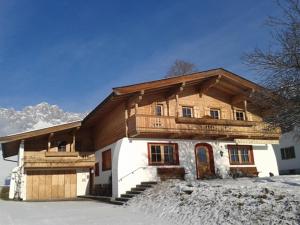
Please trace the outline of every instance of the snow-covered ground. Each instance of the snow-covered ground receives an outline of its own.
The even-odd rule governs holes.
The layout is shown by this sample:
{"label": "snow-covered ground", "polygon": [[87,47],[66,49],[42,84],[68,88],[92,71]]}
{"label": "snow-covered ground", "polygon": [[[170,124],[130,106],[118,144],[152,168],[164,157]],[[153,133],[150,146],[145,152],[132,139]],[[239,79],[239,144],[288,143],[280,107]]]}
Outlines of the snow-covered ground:
{"label": "snow-covered ground", "polygon": [[125,206],[116,206],[98,202],[86,201],[48,202],[28,202],[0,201],[0,225],[83,225],[87,224],[92,225],[161,225],[174,225],[178,224],[185,225],[189,224],[198,225],[215,225],[220,224],[224,225],[231,224],[237,225],[258,224],[300,224],[300,176],[280,176],[282,177],[262,178],[249,178],[199,181],[189,182],[174,180],[161,183],[146,191],[142,194],[133,199]]}
{"label": "snow-covered ground", "polygon": [[148,215],[142,212],[136,213],[129,209],[124,207],[116,206],[98,202],[86,201],[51,202],[24,202],[2,201],[0,199],[0,225],[171,225],[168,222],[150,215]]}
{"label": "snow-covered ground", "polygon": [[151,214],[156,215],[156,217],[166,219],[173,224],[178,224],[185,225],[190,224],[213,225],[220,224],[224,225],[229,224],[256,224],[300,224],[300,176],[280,176],[282,177],[259,178],[248,178],[215,180],[188,182],[175,180],[161,183],[153,188],[145,191],[143,194],[129,201],[128,206],[132,210],[137,212],[142,211]]}

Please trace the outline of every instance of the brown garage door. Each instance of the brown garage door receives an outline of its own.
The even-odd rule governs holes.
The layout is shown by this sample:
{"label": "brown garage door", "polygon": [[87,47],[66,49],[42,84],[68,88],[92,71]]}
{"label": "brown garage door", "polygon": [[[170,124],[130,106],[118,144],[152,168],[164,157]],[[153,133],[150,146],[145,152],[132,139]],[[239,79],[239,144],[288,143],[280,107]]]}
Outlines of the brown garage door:
{"label": "brown garage door", "polygon": [[27,176],[26,185],[26,192],[27,200],[46,200],[65,199],[76,198],[76,188],[77,184],[76,175],[76,170],[59,170],[51,171],[26,171]]}

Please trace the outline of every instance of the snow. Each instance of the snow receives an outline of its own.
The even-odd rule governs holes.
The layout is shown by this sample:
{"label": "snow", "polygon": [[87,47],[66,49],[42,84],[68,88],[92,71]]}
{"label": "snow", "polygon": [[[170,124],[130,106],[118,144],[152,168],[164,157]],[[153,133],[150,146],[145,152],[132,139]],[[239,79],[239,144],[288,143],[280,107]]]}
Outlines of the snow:
{"label": "snow", "polygon": [[136,213],[132,212],[130,209],[120,206],[109,205],[105,203],[88,201],[49,202],[24,202],[2,201],[0,199],[0,225],[79,225],[152,225],[172,225],[165,221],[148,214],[148,215],[142,212]]}
{"label": "snow", "polygon": [[190,182],[175,180],[163,182],[146,191],[142,194],[129,201],[128,205],[122,206],[115,206],[100,202],[86,201],[48,202],[30,202],[0,201],[0,225],[86,225],[84,224],[94,225],[98,224],[105,225],[161,225],[175,225],[179,224],[183,225],[194,224],[200,225],[220,224],[224,225],[231,224],[266,224],[270,225],[275,224],[289,224],[293,225],[300,224],[300,175],[294,176],[284,176],[268,178],[248,178],[199,181],[194,181]]}
{"label": "snow", "polygon": [[128,202],[128,207],[135,211],[141,211],[156,215],[156,217],[165,219],[169,221],[173,224],[180,224],[184,225],[191,224],[223,224],[221,225],[231,224],[300,224],[300,176],[280,176],[282,177],[258,178],[242,178],[234,180],[233,179],[198,181],[189,182],[176,180],[161,183],[153,188],[146,191],[142,194]]}
{"label": "snow", "polygon": [[28,106],[19,111],[12,109],[0,108],[0,136],[32,130],[39,129],[65,123],[81,120],[87,114],[83,113],[77,113],[65,112],[60,108],[56,105],[51,105],[45,102],[40,103],[34,106]]}

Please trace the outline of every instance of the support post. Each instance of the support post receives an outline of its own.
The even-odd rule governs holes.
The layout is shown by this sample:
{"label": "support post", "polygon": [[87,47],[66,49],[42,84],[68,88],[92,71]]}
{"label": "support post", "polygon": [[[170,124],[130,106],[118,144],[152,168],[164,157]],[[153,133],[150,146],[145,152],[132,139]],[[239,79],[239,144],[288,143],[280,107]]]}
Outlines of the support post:
{"label": "support post", "polygon": [[75,148],[76,138],[76,131],[73,131],[72,136],[72,143],[71,152],[75,152]]}
{"label": "support post", "polygon": [[48,143],[47,148],[47,152],[49,152],[51,148],[51,140],[54,134],[55,133],[50,133],[48,137]]}
{"label": "support post", "polygon": [[135,103],[135,115],[139,114],[138,113],[138,103]]}
{"label": "support post", "polygon": [[247,109],[247,100],[242,101],[244,102],[244,108],[245,118],[246,122],[248,120]]}
{"label": "support post", "polygon": [[129,115],[128,104],[125,104],[125,116],[124,114],[125,118],[125,127],[126,137],[128,137],[128,121]]}
{"label": "support post", "polygon": [[176,101],[176,117],[179,117],[179,99],[178,94],[175,95]]}
{"label": "support post", "polygon": [[167,116],[170,116],[170,109],[169,100],[167,97],[166,101],[167,107]]}

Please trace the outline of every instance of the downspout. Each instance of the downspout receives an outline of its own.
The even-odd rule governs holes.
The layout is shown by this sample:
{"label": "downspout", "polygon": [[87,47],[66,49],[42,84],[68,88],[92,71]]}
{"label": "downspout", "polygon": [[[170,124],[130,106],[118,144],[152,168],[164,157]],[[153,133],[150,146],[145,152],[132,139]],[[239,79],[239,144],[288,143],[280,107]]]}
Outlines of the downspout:
{"label": "downspout", "polygon": [[13,162],[18,163],[18,161],[17,160],[13,160],[9,159],[3,157],[3,154],[2,157],[4,161]]}
{"label": "downspout", "polygon": [[17,163],[18,161],[5,158],[3,152],[2,143],[1,145],[2,153],[2,157],[4,161],[13,162]]}

